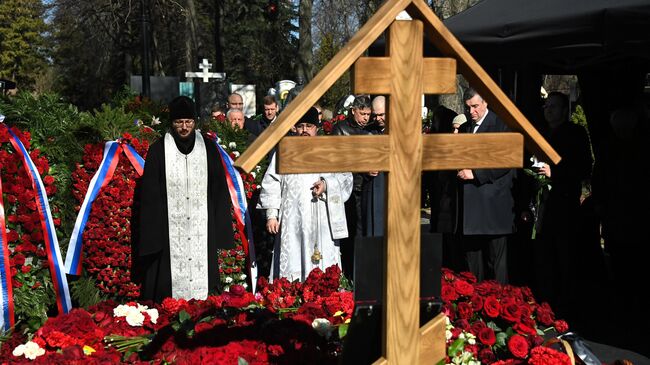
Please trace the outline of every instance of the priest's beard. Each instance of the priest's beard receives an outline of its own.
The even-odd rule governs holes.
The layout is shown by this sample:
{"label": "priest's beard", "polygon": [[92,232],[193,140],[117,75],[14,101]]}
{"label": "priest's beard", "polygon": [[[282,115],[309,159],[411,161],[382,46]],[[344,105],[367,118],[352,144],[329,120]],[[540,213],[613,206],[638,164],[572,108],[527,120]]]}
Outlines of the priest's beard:
{"label": "priest's beard", "polygon": [[196,137],[195,135],[196,131],[194,129],[187,137],[183,137],[178,134],[173,127],[170,132],[179,151],[186,155],[193,151]]}

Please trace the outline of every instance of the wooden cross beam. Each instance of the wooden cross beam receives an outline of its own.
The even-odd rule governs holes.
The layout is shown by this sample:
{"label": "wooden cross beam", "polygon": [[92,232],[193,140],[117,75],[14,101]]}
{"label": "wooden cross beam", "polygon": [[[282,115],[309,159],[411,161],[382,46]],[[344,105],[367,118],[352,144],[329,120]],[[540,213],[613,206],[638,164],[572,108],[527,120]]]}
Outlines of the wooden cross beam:
{"label": "wooden cross beam", "polygon": [[333,136],[321,137],[317,140],[307,137],[295,137],[283,139],[279,147],[279,173],[351,171],[355,172],[388,171],[386,282],[384,293],[384,356],[378,363],[387,361],[391,364],[416,364],[437,361],[445,356],[444,320],[441,314],[421,330],[419,326],[420,270],[420,190],[422,170],[500,167],[520,167],[523,161],[523,136],[519,133],[422,135],[421,98],[422,93],[454,93],[456,88],[456,60],[446,58],[423,58],[422,45],[423,24],[419,21],[395,21],[390,27],[388,39],[388,57],[358,59],[354,69],[356,93],[389,94],[389,134],[379,136]]}

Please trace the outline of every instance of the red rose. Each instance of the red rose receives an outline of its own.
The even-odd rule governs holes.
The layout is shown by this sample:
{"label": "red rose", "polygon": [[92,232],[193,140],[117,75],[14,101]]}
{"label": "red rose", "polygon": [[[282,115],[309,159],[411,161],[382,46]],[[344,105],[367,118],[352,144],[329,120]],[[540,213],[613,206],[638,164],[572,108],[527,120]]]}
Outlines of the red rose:
{"label": "red rose", "polygon": [[529,347],[527,340],[521,335],[515,334],[508,340],[507,345],[509,350],[515,357],[523,359],[528,355]]}
{"label": "red rose", "polygon": [[486,315],[491,318],[497,318],[500,312],[501,306],[498,300],[495,296],[488,296],[484,301],[483,306],[483,310]]}
{"label": "red rose", "polygon": [[480,330],[477,337],[478,337],[481,342],[485,345],[490,346],[494,345],[496,342],[496,337],[493,329],[492,329],[488,327],[484,327],[484,328]]}
{"label": "red rose", "polygon": [[492,350],[488,348],[483,348],[485,349],[480,350],[478,356],[479,361],[482,363],[488,364],[493,363],[496,359],[496,357]]}
{"label": "red rose", "polygon": [[441,292],[441,296],[442,300],[449,303],[454,301],[458,299],[458,295],[456,291],[452,286],[447,284],[443,284],[442,287]]}
{"label": "red rose", "polygon": [[508,321],[514,322],[518,322],[521,317],[521,312],[518,304],[512,303],[511,303],[501,307],[501,314],[504,319]]}
{"label": "red rose", "polygon": [[458,304],[457,309],[458,315],[460,318],[467,319],[471,318],[473,314],[473,312],[472,308],[470,304],[466,302],[462,302]]}
{"label": "red rose", "polygon": [[463,280],[457,280],[452,284],[454,284],[454,288],[458,293],[458,294],[466,296],[471,296],[474,292],[474,287],[470,284],[467,282]]}
{"label": "red rose", "polygon": [[529,319],[529,320],[516,323],[513,327],[514,330],[518,333],[524,335],[531,335],[533,336],[537,334],[534,321]]}

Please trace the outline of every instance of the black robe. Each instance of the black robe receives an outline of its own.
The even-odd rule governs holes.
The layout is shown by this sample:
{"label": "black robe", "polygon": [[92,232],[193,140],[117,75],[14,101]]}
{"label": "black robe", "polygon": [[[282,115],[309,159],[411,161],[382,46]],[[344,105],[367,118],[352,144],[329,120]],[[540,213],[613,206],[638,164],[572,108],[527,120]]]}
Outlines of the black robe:
{"label": "black robe", "polygon": [[[135,276],[142,285],[140,298],[160,302],[172,294],[170,259],[168,217],[165,162],[164,137],[149,146],[143,175],[140,181],[139,194],[139,238],[134,247],[134,264]],[[207,153],[208,183],[208,245],[209,257],[208,261],[209,293],[220,293],[220,286],[217,250],[234,248],[230,198],[221,159],[214,143],[204,137]],[[194,147],[194,137],[192,133],[191,142],[181,140],[173,134],[178,149],[185,154],[190,153]]]}

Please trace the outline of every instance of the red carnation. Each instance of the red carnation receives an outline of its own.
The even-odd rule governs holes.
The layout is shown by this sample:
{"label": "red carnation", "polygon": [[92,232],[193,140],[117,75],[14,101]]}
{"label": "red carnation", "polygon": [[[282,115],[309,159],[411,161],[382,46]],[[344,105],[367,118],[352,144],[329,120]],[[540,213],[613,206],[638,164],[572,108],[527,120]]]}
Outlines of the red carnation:
{"label": "red carnation", "polygon": [[507,345],[509,350],[515,357],[523,359],[528,355],[529,347],[527,340],[521,335],[515,334],[508,341]]}
{"label": "red carnation", "polygon": [[553,324],[558,333],[563,333],[568,331],[569,327],[566,321],[562,320],[556,320]]}
{"label": "red carnation", "polygon": [[570,365],[571,361],[568,355],[551,348],[542,346],[539,346],[532,349],[530,358],[528,360],[528,364],[533,365]]}

